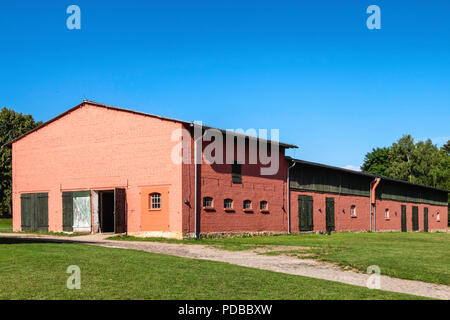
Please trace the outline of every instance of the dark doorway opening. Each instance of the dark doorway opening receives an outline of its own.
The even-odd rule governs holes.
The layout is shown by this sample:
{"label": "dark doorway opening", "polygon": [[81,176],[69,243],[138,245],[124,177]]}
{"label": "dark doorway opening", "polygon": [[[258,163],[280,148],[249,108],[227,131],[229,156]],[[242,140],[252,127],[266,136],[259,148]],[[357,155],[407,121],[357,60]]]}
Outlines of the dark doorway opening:
{"label": "dark doorway opening", "polygon": [[114,213],[114,191],[100,191],[99,194],[99,198],[100,228],[100,232],[104,233],[109,232],[115,232],[114,224],[115,226]]}

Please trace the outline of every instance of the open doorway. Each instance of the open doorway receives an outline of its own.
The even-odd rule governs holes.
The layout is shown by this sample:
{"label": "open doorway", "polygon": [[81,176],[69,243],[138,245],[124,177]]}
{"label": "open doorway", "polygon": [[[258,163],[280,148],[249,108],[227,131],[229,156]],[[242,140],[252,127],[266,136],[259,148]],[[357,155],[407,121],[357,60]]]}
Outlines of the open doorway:
{"label": "open doorway", "polygon": [[126,189],[122,188],[117,188],[113,190],[95,190],[92,192],[93,206],[93,225],[92,232],[97,233],[127,233],[127,212],[126,193]]}
{"label": "open doorway", "polygon": [[115,231],[114,208],[115,207],[114,202],[114,191],[113,190],[109,191],[100,191],[98,195],[99,201],[99,228],[101,233],[113,232]]}

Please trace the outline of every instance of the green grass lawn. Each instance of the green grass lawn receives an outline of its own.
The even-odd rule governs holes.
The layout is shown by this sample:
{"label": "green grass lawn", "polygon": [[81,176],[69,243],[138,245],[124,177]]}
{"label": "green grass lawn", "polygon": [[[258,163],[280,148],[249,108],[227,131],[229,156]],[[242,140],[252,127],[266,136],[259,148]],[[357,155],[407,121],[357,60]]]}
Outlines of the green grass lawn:
{"label": "green grass lawn", "polygon": [[[290,275],[243,267],[217,262],[189,259],[130,250],[98,247],[80,244],[32,243],[19,239],[0,239],[0,299],[297,299],[417,299],[418,297],[369,289],[322,280]],[[66,270],[69,265],[78,265],[81,270],[81,290],[70,290],[65,287],[68,276]]]}
{"label": "green grass lawn", "polygon": [[12,219],[10,218],[0,218],[0,233],[3,232],[3,233],[12,232]]}
{"label": "green grass lawn", "polygon": [[[320,260],[332,262],[365,272],[370,265],[379,265],[382,274],[400,278],[450,285],[450,234],[444,233],[337,233],[329,236],[312,234],[291,235],[263,237],[229,238],[193,240],[172,240],[125,237],[114,237],[114,239],[131,240],[162,241],[177,243],[203,244],[231,250],[244,250],[264,246],[276,245],[289,246],[303,246],[308,248],[301,250],[293,250],[285,252],[285,254],[314,258]],[[268,254],[281,254],[275,251]]]}

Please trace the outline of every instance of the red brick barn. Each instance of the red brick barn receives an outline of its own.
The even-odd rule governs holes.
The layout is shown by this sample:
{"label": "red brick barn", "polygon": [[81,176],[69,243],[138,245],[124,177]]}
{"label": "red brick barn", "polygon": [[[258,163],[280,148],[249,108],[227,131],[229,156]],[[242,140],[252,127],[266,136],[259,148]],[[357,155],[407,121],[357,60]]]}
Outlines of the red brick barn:
{"label": "red brick barn", "polygon": [[[245,147],[245,158],[239,163],[208,164],[204,161],[194,164],[194,152],[199,143],[194,140],[195,124],[132,111],[92,102],[85,101],[12,142],[13,176],[13,230],[85,232],[112,232],[146,236],[183,237],[207,233],[254,232],[258,231],[287,232],[287,215],[285,207],[287,198],[285,149],[296,146],[284,144],[277,145],[279,168],[275,174],[263,176],[259,171],[268,165],[258,162],[248,165],[249,155],[255,141],[268,144],[270,153],[270,141],[256,139],[240,134],[233,135],[233,140],[244,139]],[[177,150],[191,161],[178,162]],[[201,151],[209,147],[207,142],[202,144]],[[223,154],[237,153],[237,141],[233,151]],[[216,130],[218,134],[225,136],[225,130]],[[180,144],[183,151],[177,149]]]}
{"label": "red brick barn", "polygon": [[290,197],[292,232],[303,231],[321,231],[325,232],[329,230],[344,231],[447,231],[448,212],[447,207],[448,191],[433,188],[359,172],[288,158],[291,165],[290,174]]}
{"label": "red brick barn", "polygon": [[15,231],[115,232],[141,236],[184,237],[241,233],[275,233],[323,231],[447,230],[447,191],[430,188],[356,172],[293,159],[285,157],[285,150],[296,146],[272,141],[246,134],[199,126],[195,123],[166,118],[105,105],[89,101],[85,101],[10,143],[12,149],[13,185],[13,227]]}

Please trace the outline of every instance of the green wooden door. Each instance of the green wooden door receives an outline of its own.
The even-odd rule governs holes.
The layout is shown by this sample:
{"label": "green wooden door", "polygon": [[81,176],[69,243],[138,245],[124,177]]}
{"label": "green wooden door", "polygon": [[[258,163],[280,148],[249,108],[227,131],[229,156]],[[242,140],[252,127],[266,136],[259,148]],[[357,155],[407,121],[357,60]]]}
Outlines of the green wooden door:
{"label": "green wooden door", "polygon": [[32,194],[21,194],[21,223],[22,231],[33,231],[48,232],[48,193],[34,193]]}
{"label": "green wooden door", "polygon": [[73,230],[73,192],[63,192],[62,196],[63,206],[63,231],[68,232],[72,232]]}
{"label": "green wooden door", "polygon": [[335,230],[335,205],[334,198],[326,198],[326,228],[327,232],[330,232]]}
{"label": "green wooden door", "polygon": [[417,206],[413,206],[412,209],[412,230],[415,231],[419,230],[419,217],[418,208]]}
{"label": "green wooden door", "polygon": [[34,211],[35,213],[34,204],[34,198],[33,194],[22,194],[21,197],[21,230],[24,231],[33,231],[35,230],[34,221]]}
{"label": "green wooden door", "polygon": [[428,209],[426,206],[424,209],[424,232],[428,232]]}
{"label": "green wooden door", "polygon": [[407,218],[406,209],[406,205],[402,205],[401,208],[401,231],[403,232],[407,232]]}
{"label": "green wooden door", "polygon": [[36,212],[36,231],[43,232],[48,232],[48,194],[46,193],[37,193],[39,194],[35,194],[36,200],[36,206],[35,204]]}
{"label": "green wooden door", "polygon": [[299,231],[313,231],[314,227],[313,222],[313,200],[312,196],[300,195],[299,196],[298,200],[299,218]]}

